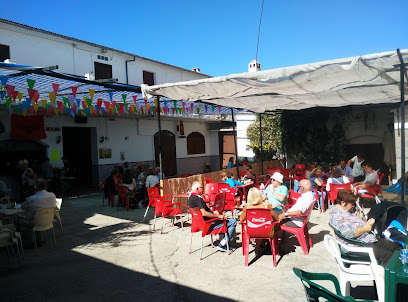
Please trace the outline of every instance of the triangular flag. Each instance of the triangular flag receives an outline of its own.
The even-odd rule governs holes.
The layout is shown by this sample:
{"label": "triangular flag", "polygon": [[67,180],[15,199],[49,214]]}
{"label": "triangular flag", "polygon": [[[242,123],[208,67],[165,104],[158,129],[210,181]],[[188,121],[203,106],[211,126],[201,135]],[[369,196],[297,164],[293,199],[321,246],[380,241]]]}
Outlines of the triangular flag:
{"label": "triangular flag", "polygon": [[137,102],[137,96],[132,96],[133,100],[136,105]]}
{"label": "triangular flag", "polygon": [[49,96],[51,104],[54,104],[56,97],[55,93],[51,92],[49,92]]}
{"label": "triangular flag", "polygon": [[30,91],[32,90],[35,84],[35,80],[29,79],[26,80]]}
{"label": "triangular flag", "polygon": [[164,107],[167,107],[167,100],[164,100],[163,103],[164,103]]}
{"label": "triangular flag", "polygon": [[58,115],[59,111],[59,109],[57,108],[53,108],[54,114],[57,115]]}
{"label": "triangular flag", "polygon": [[[18,91],[14,90],[16,91],[13,91],[12,95],[13,101],[15,101],[18,95]],[[20,102],[21,104],[21,99]]]}
{"label": "triangular flag", "polygon": [[136,106],[133,104],[131,104],[130,109],[132,116],[134,114]]}
{"label": "triangular flag", "polygon": [[71,88],[73,96],[75,97],[77,92],[78,87],[76,86],[72,86]]}
{"label": "triangular flag", "polygon": [[51,105],[50,103],[46,103],[45,109],[47,110],[45,111],[49,111],[49,109]]}
{"label": "triangular flag", "polygon": [[59,88],[59,84],[53,83],[52,84],[53,90],[55,95],[57,95]]}
{"label": "triangular flag", "polygon": [[194,104],[192,103],[190,104],[191,110],[190,110],[192,114],[193,112]]}
{"label": "triangular flag", "polygon": [[6,86],[7,82],[9,78],[9,76],[5,75],[1,75],[1,84],[2,86]]}
{"label": "triangular flag", "polygon": [[105,109],[108,110],[110,105],[110,102],[108,101],[104,101]]}
{"label": "triangular flag", "polygon": [[25,117],[27,113],[27,110],[25,108],[23,111],[23,116]]}
{"label": "triangular flag", "polygon": [[167,107],[163,107],[164,114],[167,114],[168,110],[168,108]]}
{"label": "triangular flag", "polygon": [[174,108],[177,108],[177,101],[173,101]]}
{"label": "triangular flag", "polygon": [[71,104],[69,98],[65,97],[64,98],[63,96],[64,106],[69,108],[70,106],[71,108]]}
{"label": "triangular flag", "polygon": [[216,105],[212,105],[212,112],[214,112],[215,106]]}
{"label": "triangular flag", "polygon": [[57,103],[58,108],[61,113],[63,113],[64,109],[63,103],[59,101]]}
{"label": "triangular flag", "polygon": [[47,103],[47,100],[41,100],[41,102],[43,106],[43,108],[45,108]]}
{"label": "triangular flag", "polygon": [[34,104],[33,107],[36,114],[37,114],[39,107],[39,105],[38,104]]}
{"label": "triangular flag", "polygon": [[86,101],[88,108],[90,108],[92,104],[92,100],[88,98],[87,97]]}
{"label": "triangular flag", "polygon": [[221,106],[218,106],[218,110],[220,114],[221,111]]}
{"label": "triangular flag", "polygon": [[19,102],[21,102],[23,97],[23,92],[18,92],[18,95],[17,95]]}
{"label": "triangular flag", "polygon": [[83,109],[87,108],[87,106],[85,102],[86,101],[82,101],[82,107]]}
{"label": "triangular flag", "polygon": [[97,102],[97,107],[99,111],[102,105],[103,100],[102,99],[98,99]]}
{"label": "triangular flag", "polygon": [[13,112],[14,108],[10,108],[9,111],[9,115],[11,116]]}
{"label": "triangular flag", "polygon": [[202,104],[198,105],[197,109],[197,113],[200,114],[200,112],[202,105],[200,105]]}
{"label": "triangular flag", "polygon": [[124,102],[126,102],[126,99],[127,95],[126,94],[122,94],[123,103]]}
{"label": "triangular flag", "polygon": [[113,92],[109,91],[111,92],[108,92],[108,94],[111,102],[113,99]]}
{"label": "triangular flag", "polygon": [[95,90],[93,89],[89,89],[89,93],[92,100],[93,99],[95,92]]}
{"label": "triangular flag", "polygon": [[183,110],[185,107],[186,103],[184,102],[182,102],[182,104]]}
{"label": "triangular flag", "polygon": [[141,107],[144,114],[146,114],[146,107],[147,106],[143,105]]}
{"label": "triangular flag", "polygon": [[4,86],[6,86],[6,91],[8,96],[11,96],[15,88],[15,86],[9,85],[8,84]]}
{"label": "triangular flag", "polygon": [[34,107],[29,107],[30,114],[34,114]]}

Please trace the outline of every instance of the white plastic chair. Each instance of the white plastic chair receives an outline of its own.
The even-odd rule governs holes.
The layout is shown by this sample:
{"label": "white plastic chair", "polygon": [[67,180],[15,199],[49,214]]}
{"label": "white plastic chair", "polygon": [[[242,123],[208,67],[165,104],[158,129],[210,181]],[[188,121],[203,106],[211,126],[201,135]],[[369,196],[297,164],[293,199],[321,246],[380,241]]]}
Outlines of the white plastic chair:
{"label": "white plastic chair", "polygon": [[[11,246],[14,253],[14,251],[13,246],[16,245],[17,249],[19,262],[22,263],[22,261],[20,257],[19,240],[20,238],[20,243],[21,241],[21,237],[20,233],[16,232],[15,233],[15,229],[13,225],[7,225],[5,226],[1,226],[0,229],[0,247],[7,247],[8,255],[10,255],[9,249],[9,246]],[[18,233],[19,237],[16,236],[16,233]],[[22,247],[22,243],[21,242],[21,247]]]}
{"label": "white plastic chair", "polygon": [[22,257],[24,260],[24,250],[22,242],[22,238],[21,233],[16,231],[16,227],[12,224],[8,224],[4,225],[0,222],[0,231],[4,229],[7,229],[11,231],[12,235],[16,240],[17,238],[17,248],[19,247],[18,244],[19,242],[22,252]]}
{"label": "white plastic chair", "polygon": [[[377,293],[379,301],[384,301],[384,292],[385,288],[384,281],[385,273],[384,268],[377,264],[377,261],[374,255],[373,249],[370,247],[351,246],[334,239],[331,235],[327,234],[324,238],[324,242],[327,250],[335,257],[339,269],[340,281],[339,279],[342,295],[346,296],[350,296],[350,281],[361,281],[370,280],[375,281],[377,290]],[[368,254],[370,260],[350,260],[342,257],[340,251],[339,246],[352,253],[364,254]]]}
{"label": "white plastic chair", "polygon": [[52,208],[45,208],[39,209],[37,210],[32,222],[34,226],[32,230],[33,230],[34,239],[36,250],[37,253],[37,244],[35,234],[36,231],[45,231],[51,229],[53,230],[53,234],[55,246],[56,246],[56,242],[54,228],[53,222],[55,215],[55,207],[50,207]]}

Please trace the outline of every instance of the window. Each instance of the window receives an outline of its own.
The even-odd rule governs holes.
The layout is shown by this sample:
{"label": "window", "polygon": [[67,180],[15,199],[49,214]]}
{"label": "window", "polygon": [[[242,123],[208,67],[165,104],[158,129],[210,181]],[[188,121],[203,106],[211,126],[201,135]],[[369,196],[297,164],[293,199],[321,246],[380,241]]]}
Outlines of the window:
{"label": "window", "polygon": [[203,135],[197,132],[191,132],[187,137],[187,154],[201,154],[205,153],[205,139]]}
{"label": "window", "polygon": [[8,45],[4,45],[0,44],[0,62],[4,62],[4,60],[9,59],[10,59],[10,47]]}
{"label": "window", "polygon": [[112,65],[104,64],[105,63],[94,62],[95,74],[95,78],[96,80],[101,79],[108,79],[112,78]]}
{"label": "window", "polygon": [[149,85],[149,86],[153,86],[154,84],[154,73],[147,71],[143,71],[143,83]]}

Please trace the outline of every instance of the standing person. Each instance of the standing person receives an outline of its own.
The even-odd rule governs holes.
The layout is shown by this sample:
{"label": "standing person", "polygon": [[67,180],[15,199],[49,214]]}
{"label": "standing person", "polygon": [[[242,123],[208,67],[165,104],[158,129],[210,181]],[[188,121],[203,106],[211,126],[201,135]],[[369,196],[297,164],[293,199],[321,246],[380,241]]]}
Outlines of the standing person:
{"label": "standing person", "polygon": [[40,166],[40,173],[43,178],[47,180],[47,179],[51,179],[54,178],[54,173],[52,165],[50,164],[50,160],[47,156],[44,161]]}
{"label": "standing person", "polygon": [[[371,231],[375,223],[375,219],[372,218],[366,221],[356,215],[354,211],[357,199],[351,190],[347,190],[343,189],[338,192],[336,207],[333,207],[330,217],[330,224],[340,232],[345,238],[353,238],[366,243],[373,248],[374,256],[378,260],[380,265],[384,267],[386,266],[394,251],[398,249],[398,245],[397,243],[376,237]],[[339,242],[343,240],[338,237]],[[342,243],[348,244],[346,241]]]}
{"label": "standing person", "polygon": [[362,154],[358,154],[355,156],[347,162],[347,166],[351,167],[350,166],[351,163],[355,163],[353,165],[352,171],[352,175],[354,178],[354,182],[360,182],[364,180],[364,172],[362,168],[362,163],[364,160],[364,158]]}
{"label": "standing person", "polygon": [[349,165],[348,167],[346,164],[346,161],[344,160],[342,160],[338,163],[340,164],[336,167],[340,169],[344,176],[349,177],[353,176],[352,175],[352,170]]}
{"label": "standing person", "polygon": [[[264,204],[263,201],[263,197],[261,193],[258,189],[253,187],[254,188],[249,189],[248,194],[247,203],[244,207],[242,212],[240,216],[240,219],[241,223],[246,221],[246,213],[248,209],[261,208],[263,208],[270,209],[272,217],[272,220],[275,221],[279,219],[277,214],[276,214],[272,208],[272,206],[270,203]],[[261,239],[256,239],[255,256],[256,258],[259,254],[259,251],[261,244],[263,240]],[[272,238],[273,234],[271,234]]]}
{"label": "standing person", "polygon": [[27,168],[23,174],[22,177],[23,193],[24,191],[25,197],[26,197],[30,196],[34,194],[36,190],[36,185],[37,177],[36,175],[31,168]]}
{"label": "standing person", "polygon": [[234,165],[233,160],[234,160],[232,156],[231,158],[230,156],[229,161],[226,168],[229,169],[233,167]]}
{"label": "standing person", "polygon": [[270,185],[268,185],[264,192],[264,199],[266,200],[267,199],[269,203],[277,214],[279,214],[283,213],[283,209],[284,203],[286,199],[288,196],[288,191],[287,187],[283,184],[283,176],[280,172],[275,172],[271,177],[272,181]]}
{"label": "standing person", "polygon": [[292,227],[302,227],[304,218],[302,217],[297,217],[297,216],[306,214],[307,211],[314,200],[314,196],[311,190],[311,184],[309,180],[304,179],[299,182],[299,188],[302,194],[298,199],[296,203],[286,212],[279,215],[279,220],[287,226]]}
{"label": "standing person", "polygon": [[203,186],[199,181],[195,181],[192,186],[191,190],[191,194],[188,200],[188,208],[199,208],[205,221],[215,218],[218,218],[219,220],[212,222],[209,230],[212,230],[222,228],[225,219],[226,220],[227,234],[227,238],[224,238],[224,234],[219,235],[220,242],[217,248],[222,251],[227,251],[227,240],[230,241],[233,239],[237,222],[235,219],[231,218],[227,219],[225,215],[217,212],[213,212],[208,208],[201,195],[203,194],[204,190]]}
{"label": "standing person", "polygon": [[331,177],[328,179],[326,187],[326,191],[330,191],[330,184],[344,184],[349,183],[349,182],[348,178],[344,176],[341,170],[337,167],[333,167],[331,173]]}

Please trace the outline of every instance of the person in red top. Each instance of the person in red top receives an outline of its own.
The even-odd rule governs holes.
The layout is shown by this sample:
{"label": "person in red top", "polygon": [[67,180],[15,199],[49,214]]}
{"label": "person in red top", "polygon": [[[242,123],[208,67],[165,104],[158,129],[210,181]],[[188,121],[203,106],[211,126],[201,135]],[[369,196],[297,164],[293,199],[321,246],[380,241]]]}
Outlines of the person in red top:
{"label": "person in red top", "polygon": [[243,166],[247,166],[249,163],[247,157],[243,157],[245,158],[241,161],[241,163]]}
{"label": "person in red top", "polygon": [[[235,219],[231,218],[227,219],[225,215],[217,212],[212,212],[207,206],[201,195],[203,194],[204,188],[200,182],[197,181],[192,184],[191,194],[188,200],[188,208],[199,208],[205,221],[215,218],[219,218],[219,220],[212,222],[209,230],[221,228],[223,225],[223,221],[226,220],[228,242],[233,239],[237,222]],[[227,251],[226,239],[225,239],[223,234],[220,234],[220,242],[217,248],[222,251]]]}

